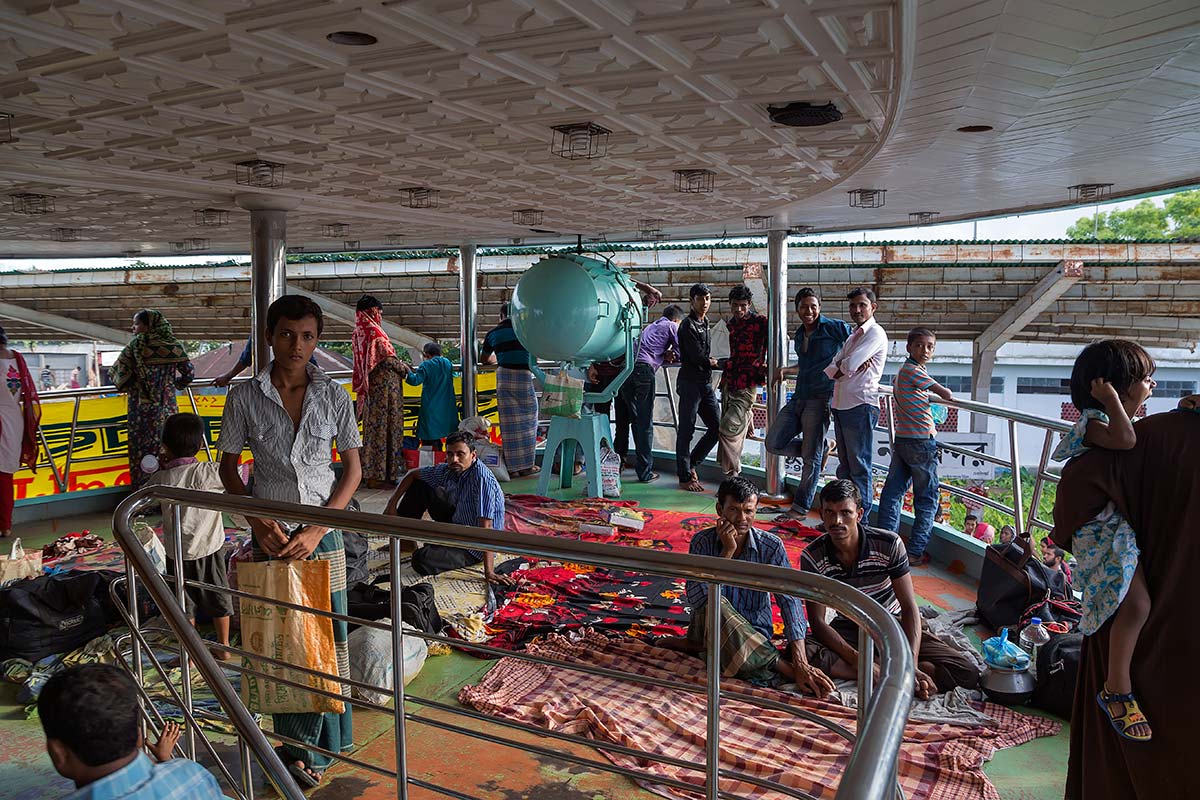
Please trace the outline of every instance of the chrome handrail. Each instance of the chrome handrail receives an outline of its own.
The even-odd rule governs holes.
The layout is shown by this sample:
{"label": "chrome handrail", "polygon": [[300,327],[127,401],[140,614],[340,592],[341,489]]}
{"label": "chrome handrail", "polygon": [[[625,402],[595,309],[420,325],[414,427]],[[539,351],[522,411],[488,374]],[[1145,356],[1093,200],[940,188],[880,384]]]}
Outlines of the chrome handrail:
{"label": "chrome handrail", "polygon": [[[161,501],[171,503],[174,515],[182,505],[388,536],[393,576],[400,573],[400,539],[416,539],[435,544],[505,552],[517,552],[543,558],[584,563],[615,569],[681,577],[707,583],[710,597],[719,597],[723,583],[809,599],[836,609],[860,626],[860,645],[869,656],[873,647],[879,647],[880,681],[877,688],[861,684],[858,733],[836,796],[842,799],[882,800],[896,792],[894,770],[883,766],[895,764],[912,697],[915,665],[905,634],[894,617],[863,593],[838,581],[797,570],[726,559],[571,540],[157,486],[141,489],[123,500],[114,514],[114,534],[126,553],[130,593],[135,592],[136,578],[141,580],[189,656],[183,663],[185,687],[190,664],[201,671],[241,737],[288,800],[302,796],[290,775],[227,681],[213,656],[188,621],[179,600],[182,581],[173,590],[154,569],[132,530],[133,516]],[[727,796],[716,784],[719,777],[742,778],[741,773],[720,769],[715,757],[719,732],[716,727],[721,696],[737,696],[719,688],[719,602],[707,604],[709,682],[707,687],[709,727],[706,791],[709,800]],[[399,627],[399,591],[393,591],[393,623],[391,628],[396,669],[392,695],[395,700],[399,797],[404,797],[407,784],[442,791],[437,787],[407,775],[404,758],[404,718],[423,724],[435,724],[404,712],[402,636],[415,635],[435,641],[438,637],[404,632]],[[490,739],[533,752],[555,752],[438,722],[446,729]],[[586,672],[599,669],[515,652],[504,655]],[[587,765],[625,775],[629,770],[582,758]],[[774,783],[770,788],[802,797],[805,792]],[[332,612],[309,610],[310,614],[333,618]],[[556,733],[535,729],[539,736],[557,738]],[[135,637],[133,659],[136,668],[140,660]],[[593,742],[594,748],[606,749],[603,743]],[[757,698],[738,696],[752,703]]]}

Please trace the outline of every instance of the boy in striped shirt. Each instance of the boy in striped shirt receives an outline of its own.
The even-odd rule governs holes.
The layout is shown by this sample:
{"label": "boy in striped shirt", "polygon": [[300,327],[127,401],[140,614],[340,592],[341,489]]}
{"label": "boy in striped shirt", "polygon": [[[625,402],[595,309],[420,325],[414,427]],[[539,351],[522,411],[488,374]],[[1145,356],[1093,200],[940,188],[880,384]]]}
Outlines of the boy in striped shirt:
{"label": "boy in striped shirt", "polygon": [[898,373],[893,389],[894,423],[895,427],[891,462],[880,498],[877,522],[880,528],[898,532],[902,499],[910,484],[913,488],[914,521],[907,548],[910,564],[917,565],[928,563],[930,557],[924,552],[931,533],[933,518],[938,503],[938,454],[935,436],[936,432],[928,392],[947,400],[953,399],[951,392],[932,379],[925,367],[935,352],[936,336],[928,328],[914,328],[908,333],[907,344],[908,357]]}

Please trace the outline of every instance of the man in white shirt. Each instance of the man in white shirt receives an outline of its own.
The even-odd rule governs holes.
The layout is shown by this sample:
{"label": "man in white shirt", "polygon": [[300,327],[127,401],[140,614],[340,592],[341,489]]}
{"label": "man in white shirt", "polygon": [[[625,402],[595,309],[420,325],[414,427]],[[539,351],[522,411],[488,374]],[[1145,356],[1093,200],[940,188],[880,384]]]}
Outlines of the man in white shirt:
{"label": "man in white shirt", "polygon": [[858,489],[868,514],[873,504],[872,471],[873,432],[880,412],[878,400],[880,394],[879,381],[883,374],[888,346],[887,334],[873,318],[878,306],[874,292],[869,288],[857,287],[848,294],[850,320],[857,326],[824,372],[835,382],[831,404],[839,463],[836,476],[851,480]]}

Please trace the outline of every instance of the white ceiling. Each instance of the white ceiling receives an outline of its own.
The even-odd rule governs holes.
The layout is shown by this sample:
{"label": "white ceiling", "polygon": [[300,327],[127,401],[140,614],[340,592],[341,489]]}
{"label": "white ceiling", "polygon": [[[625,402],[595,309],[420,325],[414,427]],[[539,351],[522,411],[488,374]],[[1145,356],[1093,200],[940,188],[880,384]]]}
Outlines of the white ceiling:
{"label": "white ceiling", "polygon": [[[234,162],[260,157],[287,165],[279,193],[302,203],[289,217],[289,243],[313,250],[338,249],[342,241],[321,238],[321,225],[346,222],[364,250],[402,233],[412,246],[537,236],[512,223],[514,208],[544,208],[543,228],[567,236],[628,235],[642,218],[662,218],[673,235],[742,231],[748,214],[775,213],[777,221],[836,229],[907,223],[909,211],[934,210],[948,217],[1060,204],[1074,182],[1112,182],[1118,194],[1196,181],[1200,173],[1200,9],[1195,2],[1134,3],[1111,0],[985,0],[867,0],[424,0],[340,3],[317,0],[1,0],[0,10],[0,111],[12,112],[15,143],[0,146],[0,193],[31,192],[55,195],[56,213],[32,218],[0,209],[0,255],[164,254],[172,241],[207,237],[211,252],[246,252],[247,215],[235,207]],[[606,159],[569,161],[550,154],[551,125],[589,121],[613,130]],[[770,124],[765,106],[794,100],[833,101],[846,116],[840,123],[810,130]],[[706,167],[717,172],[713,194],[675,193],[672,170]],[[401,207],[399,189],[416,184],[441,190],[438,210]],[[848,208],[846,189],[887,188],[887,206],[871,211]],[[192,210],[210,206],[232,210],[229,227],[194,228]],[[360,30],[379,37],[372,47],[345,47],[325,40],[335,30]],[[80,228],[78,242],[54,242],[54,228]],[[957,134],[965,124],[992,124],[991,134]]]}

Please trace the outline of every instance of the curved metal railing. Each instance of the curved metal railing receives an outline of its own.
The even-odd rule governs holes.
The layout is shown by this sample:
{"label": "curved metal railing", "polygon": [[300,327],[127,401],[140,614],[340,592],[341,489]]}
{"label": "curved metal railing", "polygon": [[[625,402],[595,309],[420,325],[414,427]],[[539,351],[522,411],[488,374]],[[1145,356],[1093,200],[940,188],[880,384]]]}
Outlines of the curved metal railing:
{"label": "curved metal railing", "polygon": [[[114,534],[126,553],[127,604],[122,610],[131,629],[132,673],[140,680],[146,643],[141,636],[136,601],[137,586],[144,586],[181,644],[182,691],[178,697],[189,725],[188,754],[195,755],[196,716],[190,713],[190,671],[194,665],[208,683],[239,736],[243,755],[242,786],[229,785],[242,798],[252,797],[247,758],[254,757],[283,796],[295,800],[304,797],[270,745],[272,740],[297,744],[397,780],[398,797],[406,798],[409,784],[463,799],[468,796],[408,775],[406,760],[406,724],[410,721],[631,777],[696,791],[701,784],[646,773],[400,711],[409,702],[517,730],[702,772],[707,800],[736,797],[719,789],[721,778],[747,781],[800,799],[812,796],[798,788],[721,768],[718,757],[720,702],[725,698],[788,711],[854,742],[838,791],[839,800],[881,800],[898,792],[895,766],[912,697],[915,672],[912,652],[897,619],[860,591],[828,578],[794,570],[733,560],[562,539],[156,486],[135,491],[120,504],[114,516]],[[704,689],[686,683],[619,672],[410,631],[394,625],[310,609],[203,583],[158,575],[133,531],[134,517],[166,501],[175,516],[184,505],[387,536],[393,581],[392,620],[400,620],[401,539],[414,539],[437,544],[514,553],[707,582],[710,597],[719,597],[724,583],[816,601],[837,610],[859,625],[859,698],[856,735],[817,715],[761,698],[720,688],[720,603],[707,603],[708,679]],[[345,755],[332,753],[259,729],[209,650],[189,623],[182,604],[185,586],[196,586],[390,632],[395,667],[392,690],[395,710],[360,699],[331,695],[353,705],[395,714],[396,772]],[[706,695],[708,706],[706,763],[691,762],[490,717],[471,710],[405,694],[402,639],[412,635],[492,655],[514,658]],[[231,646],[227,651],[257,662],[279,663]],[[876,688],[871,667],[878,646],[880,678]],[[246,662],[241,666],[223,665],[241,672],[261,674]],[[175,539],[174,565],[182,564],[181,544]],[[363,684],[333,676],[341,683],[364,688]]]}

